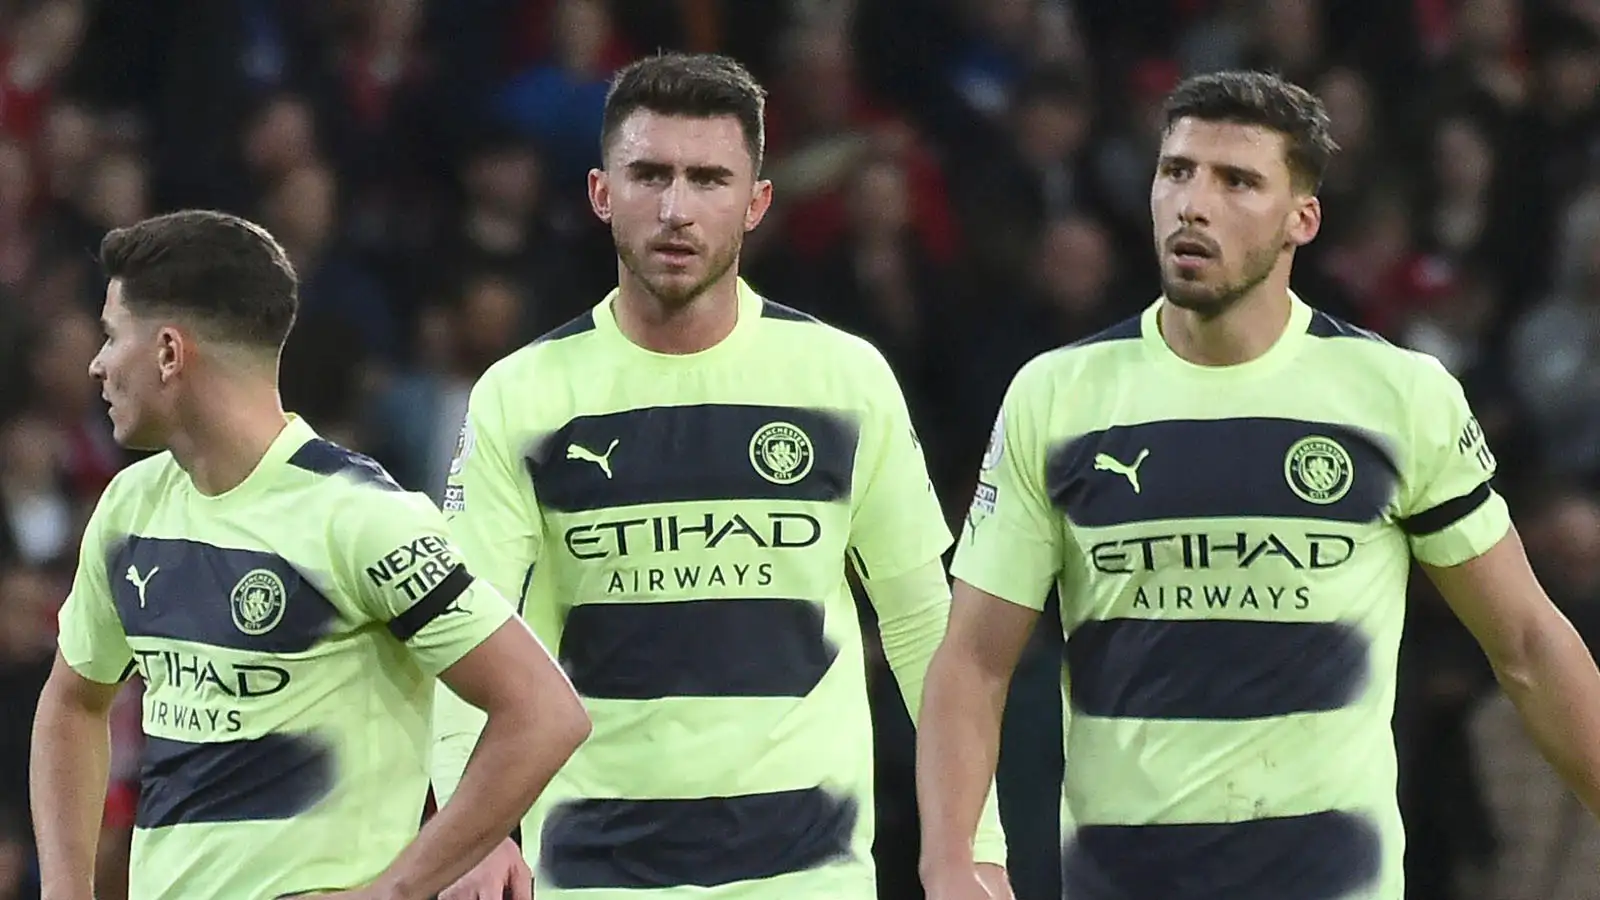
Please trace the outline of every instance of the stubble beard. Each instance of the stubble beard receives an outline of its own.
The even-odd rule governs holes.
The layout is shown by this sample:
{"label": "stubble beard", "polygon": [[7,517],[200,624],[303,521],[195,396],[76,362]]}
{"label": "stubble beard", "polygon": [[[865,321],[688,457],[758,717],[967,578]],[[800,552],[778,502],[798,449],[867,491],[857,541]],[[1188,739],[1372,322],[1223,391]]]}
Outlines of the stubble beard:
{"label": "stubble beard", "polygon": [[688,307],[733,268],[742,246],[742,238],[737,237],[718,254],[707,257],[709,264],[704,277],[685,286],[681,281],[654,277],[648,271],[646,261],[613,231],[614,246],[623,265],[667,311],[677,311]]}
{"label": "stubble beard", "polygon": [[[1198,281],[1190,281],[1172,276],[1166,266],[1161,266],[1161,279],[1164,298],[1176,307],[1195,313],[1205,319],[1215,319],[1234,307],[1239,301],[1267,279],[1276,265],[1278,249],[1283,243],[1279,241],[1246,254],[1242,273],[1238,279],[1219,285],[1211,285]],[[1165,258],[1165,247],[1157,249]]]}

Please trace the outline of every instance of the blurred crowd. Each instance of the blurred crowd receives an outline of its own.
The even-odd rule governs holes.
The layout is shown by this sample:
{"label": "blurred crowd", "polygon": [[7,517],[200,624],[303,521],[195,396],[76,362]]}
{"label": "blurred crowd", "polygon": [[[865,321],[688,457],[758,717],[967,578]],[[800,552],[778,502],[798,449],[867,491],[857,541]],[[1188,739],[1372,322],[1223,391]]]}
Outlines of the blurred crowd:
{"label": "blurred crowd", "polygon": [[[1502,480],[1540,576],[1594,648],[1600,641],[1600,0],[435,0],[0,0],[0,710],[0,900],[31,895],[26,778],[31,710],[52,658],[53,618],[75,566],[78,533],[100,490],[128,458],[113,445],[87,364],[98,346],[102,287],[93,254],[104,231],[177,206],[217,207],[262,221],[283,243],[302,277],[302,317],[284,356],[284,401],[327,436],[378,457],[403,484],[438,495],[471,384],[489,363],[594,304],[616,281],[611,236],[588,212],[583,175],[594,164],[606,79],[622,63],[660,48],[727,51],[747,64],[770,89],[767,174],[777,187],[774,212],[746,244],[744,272],[759,292],[874,340],[900,375],[952,525],[963,515],[991,420],[1010,377],[1027,358],[1133,314],[1158,294],[1147,205],[1163,95],[1185,74],[1232,67],[1272,68],[1324,98],[1342,149],[1323,189],[1324,231],[1297,259],[1295,287],[1313,305],[1439,357],[1464,383],[1501,462]],[[1537,757],[1468,636],[1419,578],[1411,601],[1397,717],[1411,900],[1600,900],[1600,830]],[[1059,629],[1042,628],[1014,686],[999,777],[1019,898],[1059,897],[1055,784],[1060,772]],[[910,724],[879,656],[872,671],[878,719],[882,897],[917,897]],[[138,698],[130,693],[118,715],[102,897],[117,897],[115,873],[137,801]]]}

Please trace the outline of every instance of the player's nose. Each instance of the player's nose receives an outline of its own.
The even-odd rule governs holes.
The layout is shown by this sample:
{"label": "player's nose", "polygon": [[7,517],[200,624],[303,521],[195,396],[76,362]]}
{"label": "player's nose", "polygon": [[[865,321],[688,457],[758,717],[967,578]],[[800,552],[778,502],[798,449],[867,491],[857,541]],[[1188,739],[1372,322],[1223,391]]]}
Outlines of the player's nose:
{"label": "player's nose", "polygon": [[680,180],[661,193],[658,214],[659,222],[675,230],[691,223],[693,219],[687,186]]}

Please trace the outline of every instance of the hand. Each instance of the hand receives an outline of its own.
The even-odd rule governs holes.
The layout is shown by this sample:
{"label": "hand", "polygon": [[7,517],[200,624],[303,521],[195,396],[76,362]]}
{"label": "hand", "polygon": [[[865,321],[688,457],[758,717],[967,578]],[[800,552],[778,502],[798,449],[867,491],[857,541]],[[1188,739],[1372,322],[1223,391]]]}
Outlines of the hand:
{"label": "hand", "polygon": [[992,864],[980,864],[949,869],[924,878],[926,900],[1013,900],[1008,879],[1003,868]]}
{"label": "hand", "polygon": [[439,900],[502,900],[505,896],[515,900],[533,900],[532,872],[523,858],[520,848],[509,837],[458,881],[439,895]]}
{"label": "hand", "polygon": [[994,900],[1015,900],[1015,898],[1006,868],[1000,865],[991,863],[979,863],[975,867],[978,880],[988,890],[990,897]]}

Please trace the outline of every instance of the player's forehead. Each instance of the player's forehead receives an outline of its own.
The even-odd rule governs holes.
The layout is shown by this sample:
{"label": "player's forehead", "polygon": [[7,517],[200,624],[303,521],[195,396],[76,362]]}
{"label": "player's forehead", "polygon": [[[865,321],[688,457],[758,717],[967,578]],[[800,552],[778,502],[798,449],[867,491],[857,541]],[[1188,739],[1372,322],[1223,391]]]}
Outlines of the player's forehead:
{"label": "player's forehead", "polygon": [[627,116],[618,127],[609,149],[607,164],[618,169],[640,164],[663,165],[678,169],[713,167],[725,168],[739,174],[749,174],[753,166],[739,119],[733,115],[706,117],[664,114],[641,108]]}
{"label": "player's forehead", "polygon": [[106,322],[119,321],[124,319],[129,315],[123,300],[123,285],[121,279],[111,279],[107,285],[102,310],[102,320]]}
{"label": "player's forehead", "polygon": [[1175,121],[1162,138],[1161,153],[1163,159],[1180,159],[1205,167],[1249,169],[1270,177],[1288,177],[1287,138],[1281,132],[1259,125],[1185,117]]}

